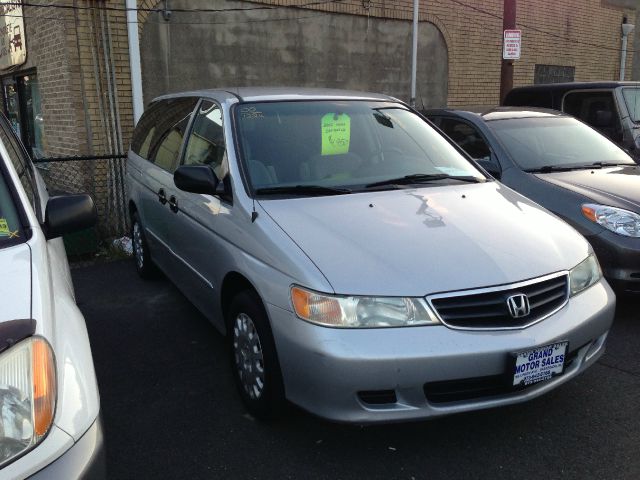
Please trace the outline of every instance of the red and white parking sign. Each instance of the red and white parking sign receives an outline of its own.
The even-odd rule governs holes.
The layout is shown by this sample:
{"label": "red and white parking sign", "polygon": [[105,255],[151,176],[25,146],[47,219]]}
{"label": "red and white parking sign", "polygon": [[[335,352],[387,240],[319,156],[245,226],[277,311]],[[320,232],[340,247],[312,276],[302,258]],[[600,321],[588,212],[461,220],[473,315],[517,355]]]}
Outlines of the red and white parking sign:
{"label": "red and white parking sign", "polygon": [[507,60],[512,59],[520,59],[521,43],[521,30],[504,30],[503,51],[503,59]]}

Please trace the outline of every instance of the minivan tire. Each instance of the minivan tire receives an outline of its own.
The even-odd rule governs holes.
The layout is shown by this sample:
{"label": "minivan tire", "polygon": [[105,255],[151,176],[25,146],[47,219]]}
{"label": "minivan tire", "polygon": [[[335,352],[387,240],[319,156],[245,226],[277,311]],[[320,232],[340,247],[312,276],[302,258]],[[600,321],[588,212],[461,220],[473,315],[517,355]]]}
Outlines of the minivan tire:
{"label": "minivan tire", "polygon": [[246,290],[237,294],[231,301],[227,314],[227,334],[230,356],[230,361],[235,381],[242,400],[250,414],[261,420],[270,420],[279,417],[282,413],[286,404],[282,376],[272,331],[263,305],[257,293],[253,290]]}
{"label": "minivan tire", "polygon": [[143,227],[137,212],[133,212],[131,219],[131,234],[133,255],[137,272],[141,278],[146,279],[156,278],[158,275],[158,270],[155,264],[151,258]]}

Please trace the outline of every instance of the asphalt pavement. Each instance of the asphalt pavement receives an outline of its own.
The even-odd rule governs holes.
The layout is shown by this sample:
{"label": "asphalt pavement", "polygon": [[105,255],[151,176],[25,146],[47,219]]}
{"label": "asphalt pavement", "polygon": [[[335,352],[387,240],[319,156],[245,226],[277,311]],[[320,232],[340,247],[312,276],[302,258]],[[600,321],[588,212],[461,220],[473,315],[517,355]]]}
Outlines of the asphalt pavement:
{"label": "asphalt pavement", "polygon": [[291,407],[283,419],[271,424],[260,423],[246,414],[232,380],[224,339],[167,279],[143,281],[136,274],[132,261],[120,261],[72,270],[78,303],[87,322],[99,384],[106,438],[109,479],[430,479],[538,478],[553,479],[640,479],[640,299],[619,302],[616,320],[608,341],[607,353],[593,367],[569,383],[531,402],[506,408],[470,413],[417,423],[362,427],[330,423]]}

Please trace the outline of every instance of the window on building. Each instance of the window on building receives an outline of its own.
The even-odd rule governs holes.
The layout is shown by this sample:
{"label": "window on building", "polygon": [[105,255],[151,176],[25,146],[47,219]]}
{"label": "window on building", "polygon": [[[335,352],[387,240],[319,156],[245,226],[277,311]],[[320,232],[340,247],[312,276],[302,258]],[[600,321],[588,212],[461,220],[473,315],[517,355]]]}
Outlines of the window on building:
{"label": "window on building", "polygon": [[534,83],[539,84],[573,82],[575,75],[575,67],[571,66],[536,64],[534,72]]}
{"label": "window on building", "polygon": [[24,145],[30,155],[34,158],[40,158],[45,156],[44,122],[42,113],[40,91],[38,79],[36,72],[32,72],[27,74],[23,73],[2,78],[2,86],[4,101],[4,112],[14,130]]}

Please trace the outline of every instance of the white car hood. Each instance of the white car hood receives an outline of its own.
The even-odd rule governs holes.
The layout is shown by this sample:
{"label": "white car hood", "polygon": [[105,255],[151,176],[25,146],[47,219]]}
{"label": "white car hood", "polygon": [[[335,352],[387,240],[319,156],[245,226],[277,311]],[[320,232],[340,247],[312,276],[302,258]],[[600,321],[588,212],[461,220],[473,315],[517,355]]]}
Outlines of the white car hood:
{"label": "white car hood", "polygon": [[529,200],[497,182],[482,183],[318,197],[265,200],[259,202],[266,211],[307,255],[332,285],[336,293],[362,295],[422,296],[431,293],[506,284],[572,268],[588,255],[588,242],[571,227]]}
{"label": "white car hood", "polygon": [[31,253],[28,244],[21,244],[19,245],[0,249],[0,300],[2,303],[0,310],[0,322],[11,320],[23,319],[27,319],[31,318],[31,300],[32,296],[31,287]]}

